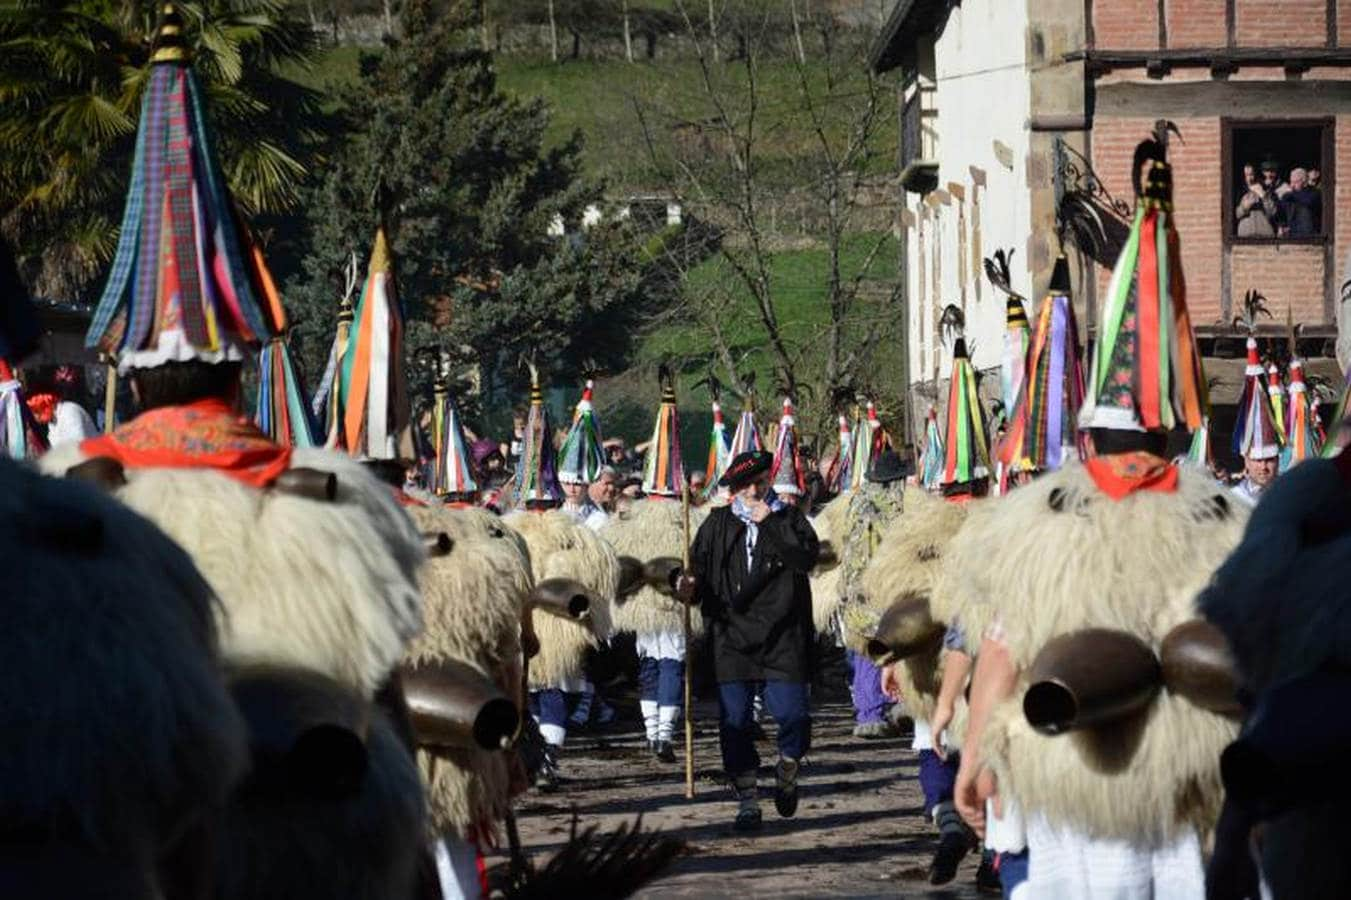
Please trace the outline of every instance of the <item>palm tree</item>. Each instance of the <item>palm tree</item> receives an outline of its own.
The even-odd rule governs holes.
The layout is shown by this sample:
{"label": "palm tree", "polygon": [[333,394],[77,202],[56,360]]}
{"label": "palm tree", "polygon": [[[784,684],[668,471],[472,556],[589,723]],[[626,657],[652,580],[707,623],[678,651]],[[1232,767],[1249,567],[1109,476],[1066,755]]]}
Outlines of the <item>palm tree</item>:
{"label": "palm tree", "polygon": [[[146,0],[19,0],[18,6],[0,9],[0,232],[11,240],[36,295],[84,300],[115,248],[156,18],[162,2]],[[179,0],[195,65],[206,89],[220,157],[235,196],[248,215],[292,209],[324,132],[319,94],[284,74],[308,65],[317,44],[308,22],[290,15],[284,0]]]}

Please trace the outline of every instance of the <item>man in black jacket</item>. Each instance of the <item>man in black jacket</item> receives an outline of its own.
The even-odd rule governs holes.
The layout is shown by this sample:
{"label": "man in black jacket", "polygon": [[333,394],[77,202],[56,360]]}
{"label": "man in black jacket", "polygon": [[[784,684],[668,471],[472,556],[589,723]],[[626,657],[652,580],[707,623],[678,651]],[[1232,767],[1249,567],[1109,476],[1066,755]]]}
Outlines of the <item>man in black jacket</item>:
{"label": "man in black jacket", "polygon": [[810,659],[814,636],[808,575],[820,551],[816,534],[800,509],[783,503],[770,489],[771,453],[753,450],[734,458],[720,482],[732,496],[732,503],[711,512],[697,534],[691,552],[691,572],[682,575],[678,584],[683,596],[698,598],[710,635],[720,700],[720,741],[725,769],[739,805],[735,823],[737,830],[756,830],[762,822],[756,794],[756,773],[760,761],[754,745],[753,697],[756,684],[762,682],[765,705],[777,723],[780,758],[776,772],[775,806],[781,816],[790,817],[797,811],[797,778],[800,761],[809,748],[811,723],[808,702]]}

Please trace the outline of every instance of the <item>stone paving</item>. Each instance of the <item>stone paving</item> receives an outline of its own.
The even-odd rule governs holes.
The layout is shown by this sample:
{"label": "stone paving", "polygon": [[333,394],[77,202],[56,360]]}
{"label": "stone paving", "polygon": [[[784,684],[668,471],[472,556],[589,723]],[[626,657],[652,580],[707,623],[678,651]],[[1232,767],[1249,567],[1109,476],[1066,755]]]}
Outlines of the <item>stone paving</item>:
{"label": "stone paving", "polygon": [[823,702],[814,711],[814,744],[803,774],[801,803],[795,819],[779,819],[772,804],[773,723],[765,722],[772,739],[760,742],[764,827],[758,834],[743,837],[730,829],[735,807],[721,781],[714,704],[699,704],[696,720],[700,727],[695,743],[696,797],[685,800],[683,757],[675,764],[661,764],[648,754],[638,724],[605,736],[570,736],[562,760],[563,783],[556,794],[528,793],[517,802],[521,842],[533,858],[542,861],[566,842],[575,809],[583,827],[597,822],[606,831],[641,814],[644,827],[679,836],[688,843],[687,854],[637,896],[651,900],[702,897],[910,897],[973,898],[977,855],[969,855],[954,883],[937,889],[927,884],[926,867],[936,845],[936,831],[922,819],[916,754],[909,749],[909,737],[866,741],[852,737],[852,710],[843,699]]}

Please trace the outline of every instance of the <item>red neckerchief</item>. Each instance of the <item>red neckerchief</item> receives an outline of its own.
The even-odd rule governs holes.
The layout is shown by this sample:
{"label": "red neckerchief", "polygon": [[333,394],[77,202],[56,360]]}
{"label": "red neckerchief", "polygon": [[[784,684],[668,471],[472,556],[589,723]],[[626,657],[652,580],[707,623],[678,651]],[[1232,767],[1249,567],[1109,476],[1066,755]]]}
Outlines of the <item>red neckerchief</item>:
{"label": "red neckerchief", "polygon": [[427,502],[408,493],[401,487],[391,486],[394,498],[400,507],[426,507],[431,506]]}
{"label": "red neckerchief", "polygon": [[1144,491],[1171,493],[1176,491],[1179,474],[1177,467],[1161,457],[1144,451],[1133,451],[1089,458],[1084,464],[1086,469],[1100,490],[1114,500],[1120,500],[1133,493]]}
{"label": "red neckerchief", "polygon": [[113,458],[127,468],[209,468],[253,487],[262,488],[272,483],[290,465],[291,449],[274,443],[249,420],[241,416],[222,399],[208,398],[184,405],[157,408],[145,412],[106,435],[87,439],[80,444],[85,456]]}

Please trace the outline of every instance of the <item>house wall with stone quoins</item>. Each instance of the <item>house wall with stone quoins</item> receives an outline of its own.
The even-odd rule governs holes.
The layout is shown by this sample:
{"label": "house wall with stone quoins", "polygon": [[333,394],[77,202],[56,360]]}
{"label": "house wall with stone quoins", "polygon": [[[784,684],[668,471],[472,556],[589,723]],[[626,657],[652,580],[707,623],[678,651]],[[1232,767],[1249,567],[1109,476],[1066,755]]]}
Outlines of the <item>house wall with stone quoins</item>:
{"label": "house wall with stone quoins", "polygon": [[[917,83],[926,86],[925,155],[933,154],[938,162],[934,188],[924,193],[906,193],[900,219],[909,256],[906,271],[909,383],[919,391],[911,405],[912,425],[917,435],[931,401],[943,409],[952,363],[952,347],[945,339],[939,321],[947,304],[957,306],[965,315],[967,344],[976,369],[997,372],[1006,328],[1006,298],[991,287],[984,274],[983,260],[1001,249],[1014,251],[1012,274],[1013,289],[1034,298],[1036,286],[1026,261],[1031,233],[1028,202],[1028,84],[1024,41],[1000,38],[1024,34],[1027,24],[1025,8],[1005,0],[969,0],[950,11],[941,34],[919,54]],[[984,378],[982,394],[998,394],[999,378]]]}
{"label": "house wall with stone quoins", "polygon": [[[1085,0],[1086,46],[1066,58],[1084,63],[1089,99],[1086,144],[1091,165],[1113,196],[1131,199],[1130,160],[1136,143],[1148,136],[1156,119],[1175,121],[1183,135],[1169,144],[1174,171],[1176,218],[1193,322],[1201,333],[1222,334],[1220,323],[1234,316],[1248,288],[1263,292],[1276,319],[1268,327],[1282,332],[1287,307],[1309,333],[1351,346],[1351,321],[1340,299],[1342,282],[1351,277],[1351,0]],[[1301,142],[1282,162],[1282,180],[1292,166],[1318,161],[1323,177],[1323,227],[1315,238],[1239,239],[1232,220],[1241,185],[1242,155],[1252,156],[1253,135],[1284,135],[1303,128]],[[1099,266],[1096,283],[1101,298],[1110,272]]]}

